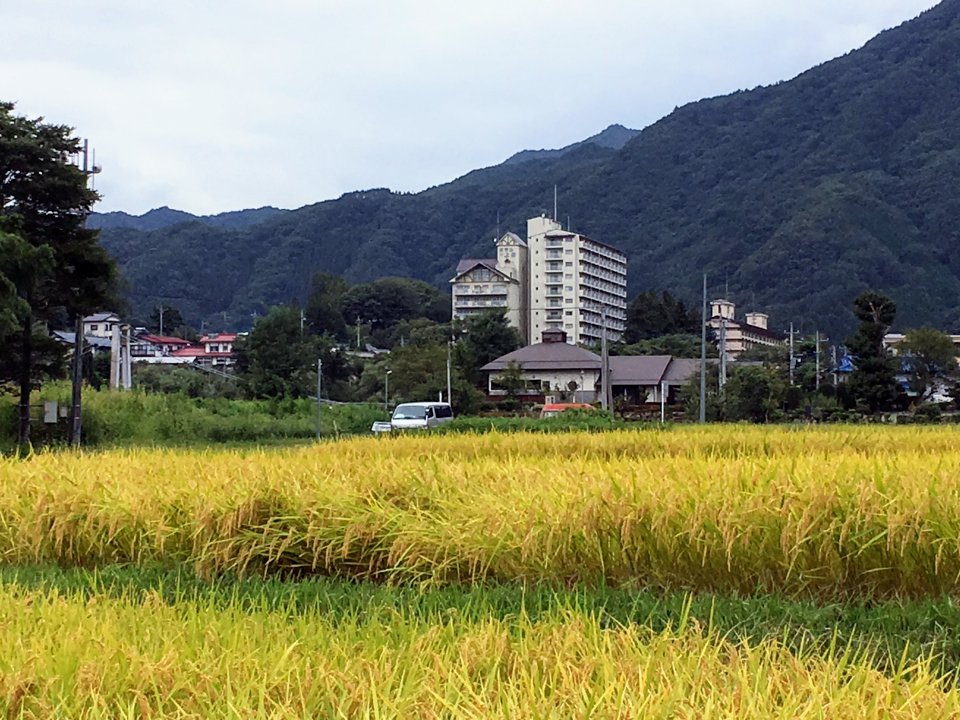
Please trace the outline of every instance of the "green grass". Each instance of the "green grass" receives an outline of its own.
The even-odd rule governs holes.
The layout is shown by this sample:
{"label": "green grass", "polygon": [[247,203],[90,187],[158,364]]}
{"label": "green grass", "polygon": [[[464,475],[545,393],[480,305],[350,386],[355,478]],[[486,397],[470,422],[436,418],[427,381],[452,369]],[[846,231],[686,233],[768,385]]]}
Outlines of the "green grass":
{"label": "green grass", "polygon": [[[243,400],[216,398],[191,398],[181,394],[159,394],[136,391],[120,392],[86,389],[83,398],[83,438],[85,446],[181,446],[194,447],[208,444],[259,445],[288,444],[313,440],[316,436],[317,409],[314,400]],[[377,405],[323,405],[321,412],[321,436],[329,438],[369,433],[372,422],[386,418],[385,412]],[[44,425],[35,413],[31,436],[36,446],[62,445],[67,442],[67,422],[62,420],[55,426]],[[16,406],[9,400],[0,404],[0,452],[13,450],[17,424]],[[47,386],[33,401],[36,405],[45,400],[55,400],[69,407],[70,389],[64,382]]]}
{"label": "green grass", "polygon": [[188,567],[114,565],[92,570],[59,568],[51,566],[0,566],[0,585],[65,596],[138,598],[150,603],[159,598],[168,605],[191,603],[208,607],[322,614],[331,622],[391,622],[437,624],[456,622],[475,624],[490,620],[505,622],[521,618],[534,624],[567,611],[598,618],[604,627],[642,626],[656,632],[682,627],[757,644],[767,640],[779,640],[796,652],[838,645],[860,651],[871,650],[880,669],[890,671],[905,658],[911,661],[934,656],[936,671],[946,674],[960,666],[960,607],[949,597],[918,601],[823,603],[794,600],[775,595],[746,597],[712,594],[667,593],[581,586],[561,590],[536,585],[500,584],[422,589],[322,578],[294,582],[277,579],[222,577],[210,582],[198,578]]}

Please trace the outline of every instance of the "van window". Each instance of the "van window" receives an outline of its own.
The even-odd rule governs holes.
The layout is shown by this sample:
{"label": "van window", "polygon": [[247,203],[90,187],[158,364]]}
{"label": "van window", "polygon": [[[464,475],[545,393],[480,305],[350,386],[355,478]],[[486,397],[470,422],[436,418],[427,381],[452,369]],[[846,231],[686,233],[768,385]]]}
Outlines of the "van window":
{"label": "van window", "polygon": [[453,416],[452,407],[445,405],[435,407],[435,413],[437,418],[452,418]]}
{"label": "van window", "polygon": [[424,419],[426,416],[426,408],[422,406],[410,404],[401,404],[394,410],[393,417],[395,419]]}

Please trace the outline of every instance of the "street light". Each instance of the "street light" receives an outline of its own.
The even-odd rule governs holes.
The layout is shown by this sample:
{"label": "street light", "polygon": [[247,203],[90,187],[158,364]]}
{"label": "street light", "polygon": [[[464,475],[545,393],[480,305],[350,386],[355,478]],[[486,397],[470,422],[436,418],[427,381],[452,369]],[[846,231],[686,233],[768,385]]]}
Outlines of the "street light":
{"label": "street light", "polygon": [[387,411],[388,409],[389,395],[389,377],[392,373],[392,370],[387,369],[385,375],[385,389],[384,410]]}

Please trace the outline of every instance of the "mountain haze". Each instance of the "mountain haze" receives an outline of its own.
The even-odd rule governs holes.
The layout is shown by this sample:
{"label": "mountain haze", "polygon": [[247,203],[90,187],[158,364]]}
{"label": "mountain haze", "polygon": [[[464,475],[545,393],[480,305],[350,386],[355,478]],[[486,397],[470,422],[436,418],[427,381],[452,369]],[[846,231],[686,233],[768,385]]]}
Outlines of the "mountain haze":
{"label": "mountain haze", "polygon": [[715,295],[727,284],[739,310],[765,309],[776,328],[793,321],[808,332],[817,327],[839,337],[852,327],[851,300],[868,286],[890,293],[899,305],[899,326],[930,324],[946,330],[960,329],[960,253],[960,0],[946,0],[915,20],[880,35],[862,48],[780,84],[688,104],[628,140],[629,129],[613,127],[594,137],[623,138],[626,144],[584,141],[559,151],[524,151],[502,163],[417,194],[399,194],[379,189],[348,193],[341,198],[266,217],[248,226],[217,225],[199,220],[153,228],[103,224],[103,243],[117,258],[130,287],[133,308],[143,316],[159,298],[177,304],[194,323],[226,311],[229,324],[242,327],[267,305],[303,298],[310,274],[323,268],[357,282],[387,275],[407,275],[445,287],[460,256],[490,256],[494,234],[508,230],[524,234],[526,217],[552,210],[554,184],[559,189],[559,221],[596,239],[620,246],[629,256],[629,292],[666,288],[697,304],[704,271]]}

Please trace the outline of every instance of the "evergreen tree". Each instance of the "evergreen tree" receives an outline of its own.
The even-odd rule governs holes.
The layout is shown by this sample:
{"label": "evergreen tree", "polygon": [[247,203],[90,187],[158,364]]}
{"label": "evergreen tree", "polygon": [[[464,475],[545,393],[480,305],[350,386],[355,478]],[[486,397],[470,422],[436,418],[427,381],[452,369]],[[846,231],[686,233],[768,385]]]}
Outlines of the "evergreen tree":
{"label": "evergreen tree", "polygon": [[623,341],[630,344],[667,335],[699,335],[701,318],[699,310],[687,308],[684,303],[666,290],[659,294],[653,291],[647,291],[639,294],[628,306],[626,328]]}
{"label": "evergreen tree", "polygon": [[854,313],[859,321],[858,330],[848,341],[848,347],[855,358],[855,368],[850,378],[848,389],[858,406],[872,414],[893,408],[899,394],[895,373],[895,363],[887,354],[883,345],[883,339],[896,315],[896,305],[892,299],[878,292],[869,290],[860,294],[854,301]]}
{"label": "evergreen tree", "polygon": [[347,282],[342,278],[329,272],[317,272],[311,278],[309,294],[304,311],[306,320],[312,333],[319,334],[328,333],[338,338],[345,338],[347,334],[347,327],[343,315],[343,297],[349,289]]}
{"label": "evergreen tree", "polygon": [[517,330],[509,324],[503,312],[492,310],[468,318],[459,326],[459,332],[455,331],[461,338],[456,344],[454,350],[457,365],[471,382],[480,383],[483,379],[479,372],[479,368],[491,361],[520,347],[521,339]]}
{"label": "evergreen tree", "polygon": [[[181,313],[178,308],[165,303],[161,303],[153,309],[147,327],[151,332],[168,336],[181,336],[180,332],[185,324]],[[162,324],[161,321],[161,310],[162,312]]]}
{"label": "evergreen tree", "polygon": [[25,262],[6,279],[14,285],[20,302],[18,315],[19,327],[15,338],[0,347],[0,365],[15,366],[15,381],[19,390],[18,444],[26,446],[30,438],[30,394],[37,378],[37,328],[39,324],[69,321],[114,302],[116,273],[113,262],[98,242],[99,232],[85,228],[85,220],[98,196],[89,187],[84,173],[67,160],[81,149],[70,128],[15,115],[13,104],[0,102],[0,217],[7,228],[14,227]]}

